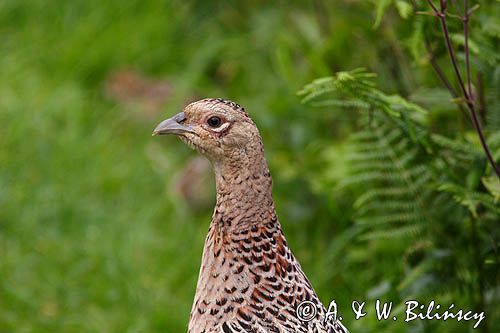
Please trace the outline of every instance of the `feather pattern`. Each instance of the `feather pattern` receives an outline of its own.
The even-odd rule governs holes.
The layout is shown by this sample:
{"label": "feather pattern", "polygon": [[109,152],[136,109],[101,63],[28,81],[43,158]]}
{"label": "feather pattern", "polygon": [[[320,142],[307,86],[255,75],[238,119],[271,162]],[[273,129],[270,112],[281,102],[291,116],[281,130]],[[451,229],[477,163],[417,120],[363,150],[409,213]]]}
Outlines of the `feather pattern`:
{"label": "feather pattern", "polygon": [[[188,333],[234,333],[238,332],[259,333],[346,333],[347,329],[333,318],[327,318],[325,309],[288,245],[277,217],[272,195],[272,179],[264,154],[263,144],[258,129],[243,108],[234,102],[220,99],[206,99],[188,105],[177,119],[182,119],[182,124],[170,125],[179,133],[179,128],[186,127],[185,133],[181,135],[182,140],[208,158],[213,165],[216,177],[217,201],[205,243],[199,276],[188,328]],[[315,306],[316,314],[310,321],[303,321],[297,317],[297,308],[302,301],[308,301]]]}

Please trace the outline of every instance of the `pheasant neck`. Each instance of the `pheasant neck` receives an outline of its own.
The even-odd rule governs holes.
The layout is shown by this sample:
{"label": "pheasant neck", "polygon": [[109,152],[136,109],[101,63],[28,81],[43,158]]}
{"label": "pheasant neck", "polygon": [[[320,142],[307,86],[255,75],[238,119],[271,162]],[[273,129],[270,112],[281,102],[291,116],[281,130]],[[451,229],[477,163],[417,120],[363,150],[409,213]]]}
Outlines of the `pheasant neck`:
{"label": "pheasant neck", "polygon": [[216,228],[219,234],[226,234],[244,230],[259,224],[265,223],[271,220],[276,220],[275,210],[272,195],[272,179],[266,162],[263,156],[241,162],[235,163],[229,163],[215,166],[217,197],[217,201],[212,221],[212,228]]}

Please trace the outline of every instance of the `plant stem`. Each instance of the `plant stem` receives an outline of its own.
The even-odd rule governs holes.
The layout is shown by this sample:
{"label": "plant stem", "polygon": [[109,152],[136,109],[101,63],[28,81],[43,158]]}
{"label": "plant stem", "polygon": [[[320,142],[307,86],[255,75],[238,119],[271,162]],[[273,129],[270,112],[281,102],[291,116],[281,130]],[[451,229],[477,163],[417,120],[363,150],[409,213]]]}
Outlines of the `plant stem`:
{"label": "plant stem", "polygon": [[431,46],[430,42],[426,37],[425,39],[425,43],[427,51],[429,54],[430,59],[429,60],[431,64],[431,65],[438,76],[439,78],[449,91],[452,95],[454,97],[459,97],[459,95],[456,91],[455,89],[447,78],[445,74],[439,66],[439,64],[438,64],[435,56],[434,51]]}
{"label": "plant stem", "polygon": [[[454,98],[460,97],[459,93],[456,90],[446,76],[446,75],[438,63],[437,58],[433,49],[432,44],[428,37],[429,36],[424,35],[424,43],[429,57],[429,61],[434,71],[442,83],[447,89]],[[472,120],[467,111],[462,104],[458,104],[460,110],[465,117],[469,117],[472,122]],[[414,15],[418,13],[418,6],[415,0],[411,0]]]}
{"label": "plant stem", "polygon": [[[437,61],[436,56],[432,48],[430,40],[424,35],[424,41],[429,57],[429,61],[434,71],[440,80],[454,98],[460,97],[459,93],[456,90],[446,76],[446,75],[439,65]],[[460,110],[464,116],[469,118],[472,122],[472,119],[470,115],[467,111],[462,104],[458,104]]]}
{"label": "plant stem", "polygon": [[469,60],[470,56],[470,50],[468,46],[468,37],[469,31],[468,22],[470,14],[468,11],[468,2],[465,3],[465,9],[466,13],[463,19],[464,23],[464,34],[466,31],[465,42],[466,40],[465,54],[466,52],[467,79],[469,90],[469,92],[465,86],[464,81],[460,72],[454,50],[452,46],[446,19],[446,8],[447,4],[445,0],[440,0],[440,9],[437,8],[431,0],[427,0],[435,15],[440,21],[444,36],[445,44],[461,90],[467,106],[470,112],[473,125],[478,135],[484,151],[493,169],[500,179],[500,168],[496,163],[493,157],[485,139],[483,130],[479,121],[475,106],[471,87],[470,76],[470,64]]}
{"label": "plant stem", "polygon": [[464,18],[463,16],[464,33],[465,43],[464,48],[466,63],[466,72],[467,82],[468,94],[473,101],[474,97],[472,91],[471,84],[470,65],[470,61],[469,38],[469,22],[470,14],[468,11],[468,0],[464,0]]}

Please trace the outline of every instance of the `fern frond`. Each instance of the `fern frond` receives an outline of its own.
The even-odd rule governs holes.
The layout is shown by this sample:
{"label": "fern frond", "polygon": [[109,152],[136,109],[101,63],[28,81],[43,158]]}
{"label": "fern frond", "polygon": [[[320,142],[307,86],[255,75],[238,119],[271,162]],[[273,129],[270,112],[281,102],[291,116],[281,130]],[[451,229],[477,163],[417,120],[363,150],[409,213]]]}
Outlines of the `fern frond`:
{"label": "fern frond", "polygon": [[404,114],[409,117],[418,122],[423,122],[427,115],[427,111],[417,105],[406,100],[400,96],[396,95],[388,95],[377,89],[373,80],[377,75],[367,72],[362,67],[351,71],[347,71],[339,72],[332,76],[318,79],[305,86],[298,94],[302,98],[302,102],[311,104],[313,106],[332,106],[355,107],[362,109],[373,109],[382,111],[391,117],[402,118]]}
{"label": "fern frond", "polygon": [[381,113],[375,115],[371,126],[351,136],[350,141],[351,152],[345,155],[351,174],[340,182],[338,186],[348,186],[356,184],[368,189],[359,196],[353,205],[357,211],[354,217],[357,224],[367,227],[361,238],[366,239],[386,238],[420,234],[426,227],[426,221],[430,220],[427,200],[432,194],[427,184],[433,176],[426,166],[420,163],[418,157],[424,149],[409,138],[404,128],[397,127],[388,116]]}
{"label": "fern frond", "polygon": [[376,230],[367,232],[363,234],[360,238],[363,240],[392,239],[402,239],[409,238],[413,239],[418,236],[423,234],[425,227],[422,225],[416,224],[411,225],[395,229],[381,230]]}
{"label": "fern frond", "polygon": [[478,208],[482,206],[488,209],[497,214],[500,214],[500,207],[495,201],[493,197],[487,194],[468,190],[462,186],[452,183],[445,183],[439,186],[438,190],[452,194],[453,198],[457,202],[461,205],[467,208],[475,218],[478,218]]}
{"label": "fern frond", "polygon": [[[374,76],[362,70],[342,72],[329,77],[317,80],[306,86],[300,93],[304,102],[314,106],[328,107],[332,109],[347,108],[360,110],[369,120],[366,125],[351,135],[343,146],[341,157],[329,156],[334,160],[340,160],[343,178],[336,178],[336,189],[348,189],[355,194],[352,217],[357,239],[371,243],[376,252],[388,248],[386,240],[390,240],[391,251],[399,247],[402,252],[408,249],[417,249],[411,257],[405,277],[396,288],[406,293],[424,289],[431,285],[443,286],[446,282],[439,284],[436,277],[448,274],[451,269],[442,269],[442,257],[437,257],[436,253],[443,252],[440,248],[450,249],[446,242],[454,243],[455,238],[446,239],[450,225],[469,220],[471,216],[476,219],[497,220],[500,215],[500,185],[480,172],[485,169],[485,159],[479,145],[467,136],[457,139],[452,139],[432,133],[427,123],[427,111],[397,95],[387,95],[377,89],[373,82]],[[487,139],[495,156],[500,157],[500,131],[488,133]],[[420,250],[420,244],[428,244],[428,248]],[[457,263],[456,258],[449,258],[450,262]]]}

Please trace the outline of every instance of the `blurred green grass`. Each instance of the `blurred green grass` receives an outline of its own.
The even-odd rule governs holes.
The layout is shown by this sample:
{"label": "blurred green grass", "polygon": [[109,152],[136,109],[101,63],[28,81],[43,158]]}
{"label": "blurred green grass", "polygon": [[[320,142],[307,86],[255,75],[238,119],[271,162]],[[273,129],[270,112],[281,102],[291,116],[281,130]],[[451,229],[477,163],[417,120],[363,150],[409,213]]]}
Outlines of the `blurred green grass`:
{"label": "blurred green grass", "polygon": [[[317,194],[307,178],[313,173],[321,137],[342,138],[349,131],[330,116],[314,114],[300,104],[294,93],[308,81],[336,70],[365,66],[379,73],[383,89],[404,92],[405,73],[396,74],[401,80],[392,80],[393,64],[385,59],[395,38],[389,33],[382,44],[374,30],[371,4],[343,2],[329,3],[324,11],[307,2],[258,2],[231,4],[197,1],[96,1],[3,0],[0,4],[0,122],[3,126],[0,132],[0,332],[185,332],[195,287],[203,243],[215,194],[209,184],[203,206],[192,205],[175,187],[193,153],[175,138],[150,138],[155,123],[178,111],[186,102],[199,97],[226,97],[245,105],[261,129],[274,179],[277,209],[290,243],[325,304],[335,297],[344,308],[373,287],[369,276],[353,276],[341,270],[348,264],[353,271],[366,269],[364,262],[352,265],[344,258],[337,258],[339,267],[331,267],[326,252],[349,222],[348,197],[332,201]],[[109,78],[119,71],[129,71],[149,80],[165,82],[171,88],[160,107],[149,108],[142,102],[128,103],[126,90],[118,97],[109,92]],[[381,269],[402,269],[391,262],[380,263]],[[353,246],[351,259],[360,249]]]}
{"label": "blurred green grass", "polygon": [[[202,225],[184,223],[178,224],[170,223],[178,214],[174,200],[169,198],[166,182],[171,166],[154,170],[152,160],[147,154],[152,124],[136,122],[131,111],[124,111],[105,100],[101,93],[101,81],[106,73],[122,63],[131,61],[140,50],[133,50],[134,41],[115,43],[129,29],[134,32],[132,20],[125,24],[123,16],[118,15],[116,25],[108,19],[113,13],[110,4],[101,13],[98,1],[88,8],[86,4],[52,4],[11,2],[11,8],[2,8],[2,35],[9,36],[3,47],[1,59],[1,120],[6,125],[1,136],[1,160],[0,239],[2,263],[0,277],[0,332],[102,331],[182,331],[189,308],[189,300],[197,263],[190,260],[198,255],[199,250],[185,241],[203,235]],[[126,12],[129,18],[137,18],[144,34],[156,28],[147,22],[162,20],[161,14],[151,18],[152,9],[143,8],[142,15],[135,16],[131,6]]]}
{"label": "blurred green grass", "polygon": [[[266,118],[260,121],[269,130],[278,123],[268,112],[284,113],[291,104],[297,108],[293,93],[300,83],[291,88],[279,73],[279,58],[286,58],[288,44],[295,42],[284,24],[285,16],[278,6],[264,4],[250,11],[201,2],[123,1],[8,1],[0,3],[0,30],[2,38],[0,49],[0,120],[4,126],[0,136],[0,332],[180,332],[185,330],[195,286],[204,236],[210,219],[210,208],[193,212],[173,190],[174,179],[189,154],[186,148],[174,139],[152,139],[150,133],[156,122],[173,113],[194,95],[231,97],[246,105],[252,112]],[[174,89],[163,110],[154,117],[144,117],[141,108],[125,107],[105,97],[105,82],[109,74],[125,68],[160,78],[169,76]],[[304,62],[290,76],[303,72],[308,64]]]}

